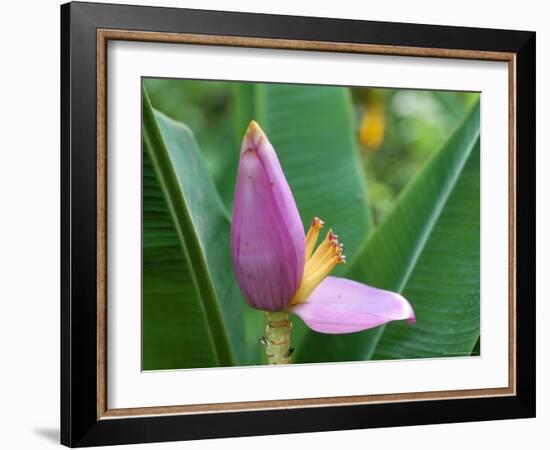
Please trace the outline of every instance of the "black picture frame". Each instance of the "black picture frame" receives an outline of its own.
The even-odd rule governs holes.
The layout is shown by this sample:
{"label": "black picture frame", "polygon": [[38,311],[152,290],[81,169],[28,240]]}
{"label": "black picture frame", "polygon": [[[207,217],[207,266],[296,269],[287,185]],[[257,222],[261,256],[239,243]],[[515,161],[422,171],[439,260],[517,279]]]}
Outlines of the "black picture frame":
{"label": "black picture frame", "polygon": [[[61,339],[61,443],[71,447],[321,431],[535,417],[535,54],[536,34],[532,32],[304,17],[88,3],[77,2],[61,5]],[[97,306],[97,134],[97,82],[96,77],[97,29],[130,30],[165,33],[185,33],[293,40],[514,53],[516,58],[515,176],[516,184],[516,334],[515,395],[477,398],[382,403],[198,414],[159,415],[110,419],[98,418],[97,363],[98,359]]]}

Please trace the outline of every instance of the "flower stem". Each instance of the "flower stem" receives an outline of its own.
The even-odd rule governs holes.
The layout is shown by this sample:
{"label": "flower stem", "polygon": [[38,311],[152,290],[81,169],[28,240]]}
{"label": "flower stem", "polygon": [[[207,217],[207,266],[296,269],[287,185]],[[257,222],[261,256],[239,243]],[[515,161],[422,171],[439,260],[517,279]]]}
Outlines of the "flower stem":
{"label": "flower stem", "polygon": [[292,351],[290,347],[291,343],[291,335],[292,323],[290,322],[288,312],[266,312],[266,326],[265,330],[266,336],[261,341],[265,347],[267,360],[269,365],[280,364],[290,364]]}

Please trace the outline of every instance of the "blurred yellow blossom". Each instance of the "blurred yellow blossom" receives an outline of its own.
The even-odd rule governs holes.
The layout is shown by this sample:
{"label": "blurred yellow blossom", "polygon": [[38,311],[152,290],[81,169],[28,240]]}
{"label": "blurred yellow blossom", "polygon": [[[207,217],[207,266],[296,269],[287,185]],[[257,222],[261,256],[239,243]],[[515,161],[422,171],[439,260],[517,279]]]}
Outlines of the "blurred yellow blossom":
{"label": "blurred yellow blossom", "polygon": [[359,130],[359,141],[364,149],[369,152],[376,152],[380,147],[384,139],[385,125],[385,110],[383,102],[378,100],[374,102],[368,102],[364,111]]}

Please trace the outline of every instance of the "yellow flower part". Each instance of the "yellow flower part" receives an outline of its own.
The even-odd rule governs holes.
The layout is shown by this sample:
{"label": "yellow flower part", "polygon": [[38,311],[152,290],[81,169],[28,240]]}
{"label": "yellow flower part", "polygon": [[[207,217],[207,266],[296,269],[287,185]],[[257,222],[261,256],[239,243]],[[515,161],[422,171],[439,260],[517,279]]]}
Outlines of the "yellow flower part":
{"label": "yellow flower part", "polygon": [[362,118],[359,133],[359,138],[360,142],[365,149],[373,152],[377,151],[383,141],[385,128],[385,111],[383,103],[377,102],[369,105]]}
{"label": "yellow flower part", "polygon": [[320,219],[315,217],[306,236],[306,259],[303,276],[300,285],[291,302],[292,306],[304,302],[311,294],[314,290],[329,274],[337,264],[346,263],[346,258],[343,252],[343,244],[339,242],[338,237],[332,230],[329,230],[321,244],[315,249],[316,244],[321,230],[325,223]]}

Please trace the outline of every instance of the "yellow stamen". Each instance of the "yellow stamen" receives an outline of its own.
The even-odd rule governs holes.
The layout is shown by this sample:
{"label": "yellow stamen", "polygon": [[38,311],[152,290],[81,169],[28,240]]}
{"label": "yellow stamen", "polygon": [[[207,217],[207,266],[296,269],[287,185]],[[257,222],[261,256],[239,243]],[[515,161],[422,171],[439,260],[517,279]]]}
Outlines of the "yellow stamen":
{"label": "yellow stamen", "polygon": [[309,261],[306,261],[306,266],[313,266],[318,264],[319,260],[325,256],[330,250],[332,246],[332,242],[334,234],[333,235],[332,230],[329,230],[323,242],[319,245],[314,254],[310,256]]}
{"label": "yellow stamen", "polygon": [[339,262],[339,256],[328,256],[322,264],[320,264],[306,274],[303,279],[303,285],[308,286],[314,283],[318,284],[321,280],[325,278],[330,272]]}
{"label": "yellow stamen", "polygon": [[317,241],[320,229],[322,228],[323,222],[319,219],[315,217],[306,237],[306,262],[302,279],[300,285],[290,304],[297,304],[305,301],[319,284],[333,269],[338,263],[345,263],[345,255],[343,255],[343,245],[338,240],[338,236],[330,230],[323,241],[313,253],[313,249]]}
{"label": "yellow stamen", "polygon": [[311,257],[312,253],[317,242],[320,230],[324,227],[324,223],[322,220],[315,216],[308,231],[306,237],[306,261]]}

